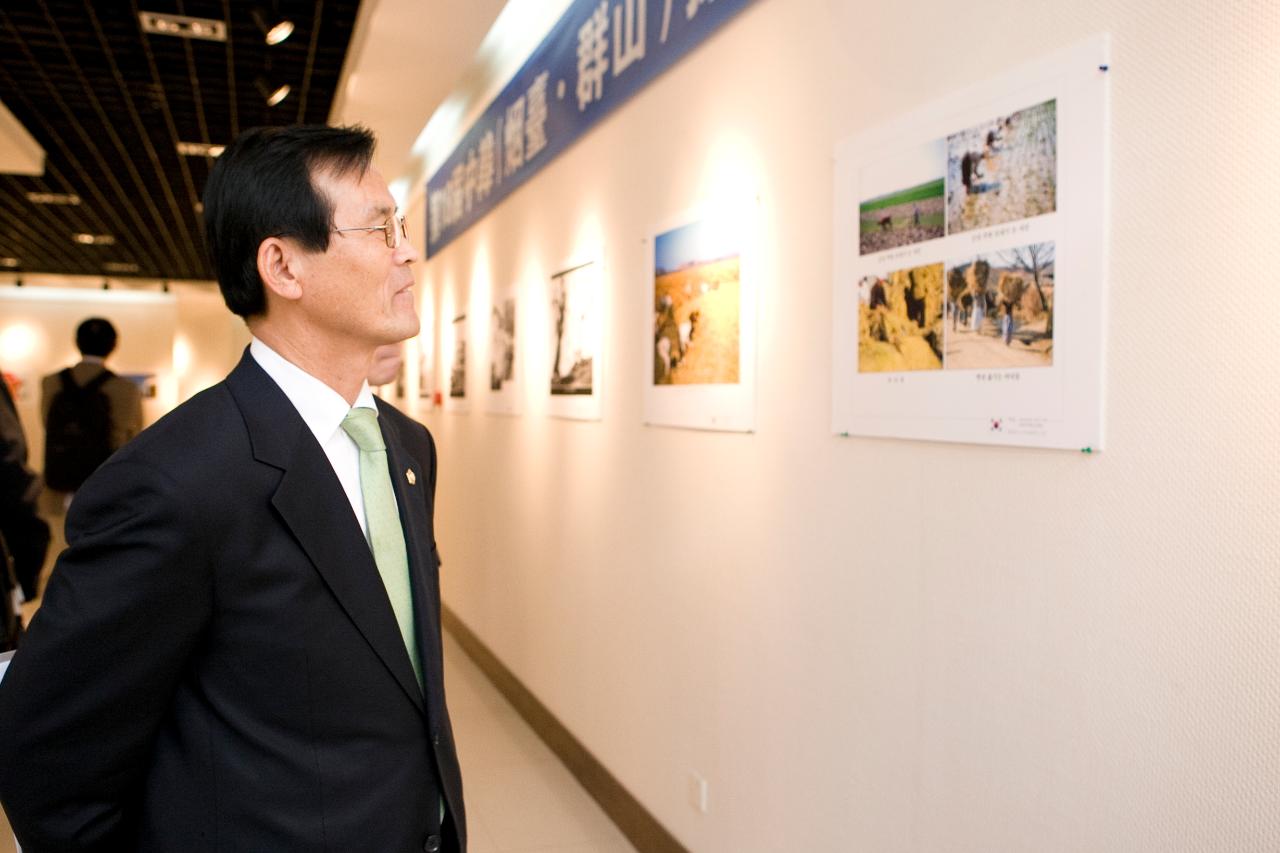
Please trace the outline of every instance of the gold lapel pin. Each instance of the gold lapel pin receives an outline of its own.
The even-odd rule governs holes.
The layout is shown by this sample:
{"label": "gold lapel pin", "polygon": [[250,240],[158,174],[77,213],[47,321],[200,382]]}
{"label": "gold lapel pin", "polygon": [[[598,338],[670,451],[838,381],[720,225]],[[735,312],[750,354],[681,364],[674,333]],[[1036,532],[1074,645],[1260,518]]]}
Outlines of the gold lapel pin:
{"label": "gold lapel pin", "polygon": [[416,477],[414,473],[411,469],[406,469],[405,474],[407,480],[410,485],[416,485]]}

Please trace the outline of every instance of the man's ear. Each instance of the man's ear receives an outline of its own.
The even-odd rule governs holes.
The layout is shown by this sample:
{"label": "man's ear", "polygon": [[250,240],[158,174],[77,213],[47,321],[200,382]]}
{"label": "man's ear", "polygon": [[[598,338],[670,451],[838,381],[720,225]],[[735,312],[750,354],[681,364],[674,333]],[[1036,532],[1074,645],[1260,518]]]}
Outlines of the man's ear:
{"label": "man's ear", "polygon": [[280,298],[292,301],[302,298],[302,286],[297,274],[301,264],[300,252],[295,244],[278,237],[268,237],[259,244],[257,255],[257,268],[264,285],[269,292]]}

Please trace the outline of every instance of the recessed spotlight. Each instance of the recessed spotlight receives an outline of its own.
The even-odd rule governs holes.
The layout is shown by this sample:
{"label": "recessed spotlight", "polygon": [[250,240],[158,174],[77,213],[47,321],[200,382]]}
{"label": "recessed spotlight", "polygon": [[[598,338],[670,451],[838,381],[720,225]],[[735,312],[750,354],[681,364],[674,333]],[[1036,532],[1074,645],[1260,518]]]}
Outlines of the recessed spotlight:
{"label": "recessed spotlight", "polygon": [[134,273],[138,272],[140,268],[138,264],[134,263],[120,262],[106,262],[103,266],[104,270],[108,272],[121,273]]}
{"label": "recessed spotlight", "polygon": [[116,241],[114,235],[105,234],[73,233],[72,235],[74,242],[84,245],[113,245]]}
{"label": "recessed spotlight", "polygon": [[82,200],[77,194],[41,192],[29,192],[25,195],[30,202],[39,204],[60,205],[80,205]]}
{"label": "recessed spotlight", "polygon": [[0,267],[7,268],[17,268],[20,264],[20,259],[13,257],[0,257]]}

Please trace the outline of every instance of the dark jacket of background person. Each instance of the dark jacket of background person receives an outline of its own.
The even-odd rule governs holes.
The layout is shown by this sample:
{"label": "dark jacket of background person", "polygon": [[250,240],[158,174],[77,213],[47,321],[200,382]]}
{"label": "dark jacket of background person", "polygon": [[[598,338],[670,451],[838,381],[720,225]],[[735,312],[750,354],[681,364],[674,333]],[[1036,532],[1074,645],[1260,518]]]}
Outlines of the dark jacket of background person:
{"label": "dark jacket of background person", "polygon": [[37,615],[0,689],[0,796],[24,850],[183,851],[418,851],[438,823],[439,796],[449,805],[446,851],[466,844],[461,777],[444,698],[439,623],[439,563],[432,523],[437,458],[427,429],[381,402],[379,416],[404,527],[425,689],[420,688],[366,539],[325,453],[285,395],[248,353],[226,380],[182,405],[115,454],[78,492],[67,520],[69,549],[60,557]]}
{"label": "dark jacket of background person", "polygon": [[[25,435],[10,391],[4,379],[0,376],[0,533],[4,538],[13,559],[13,570],[27,600],[36,598],[39,574],[44,562],[50,538],[49,526],[37,515],[36,505],[42,486],[39,476],[27,466],[28,453]],[[7,611],[10,602],[6,599],[3,605]]]}

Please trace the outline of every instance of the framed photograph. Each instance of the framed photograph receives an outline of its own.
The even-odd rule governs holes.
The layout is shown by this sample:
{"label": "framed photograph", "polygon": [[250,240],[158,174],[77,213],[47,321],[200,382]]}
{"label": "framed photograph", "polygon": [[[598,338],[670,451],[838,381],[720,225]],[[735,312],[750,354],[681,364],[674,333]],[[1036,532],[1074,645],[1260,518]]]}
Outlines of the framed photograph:
{"label": "framed photograph", "polygon": [[755,244],[756,208],[755,204],[690,212],[673,218],[653,231],[649,247],[648,299],[645,340],[647,345],[644,410],[646,424],[714,430],[749,432],[754,429],[757,283],[752,251]]}
{"label": "framed photograph", "polygon": [[485,411],[497,414],[518,414],[521,409],[521,387],[520,376],[523,371],[517,343],[517,299],[515,287],[494,297],[489,313],[489,338],[487,379],[485,401]]}
{"label": "framed photograph", "polygon": [[444,341],[447,355],[446,374],[449,378],[448,383],[448,392],[445,398],[445,410],[455,412],[464,412],[468,410],[467,388],[468,342],[468,318],[466,313],[456,315],[452,320]]}
{"label": "framed photograph", "polygon": [[1095,451],[1103,448],[1103,360],[1108,228],[1108,38],[1097,36],[938,101],[840,143],[836,148],[834,237],[832,426],[834,433]]}
{"label": "framed photograph", "polygon": [[548,411],[553,416],[583,420],[599,420],[602,416],[602,365],[604,318],[603,278],[600,262],[588,261],[569,265],[550,276],[548,288],[549,330]]}

